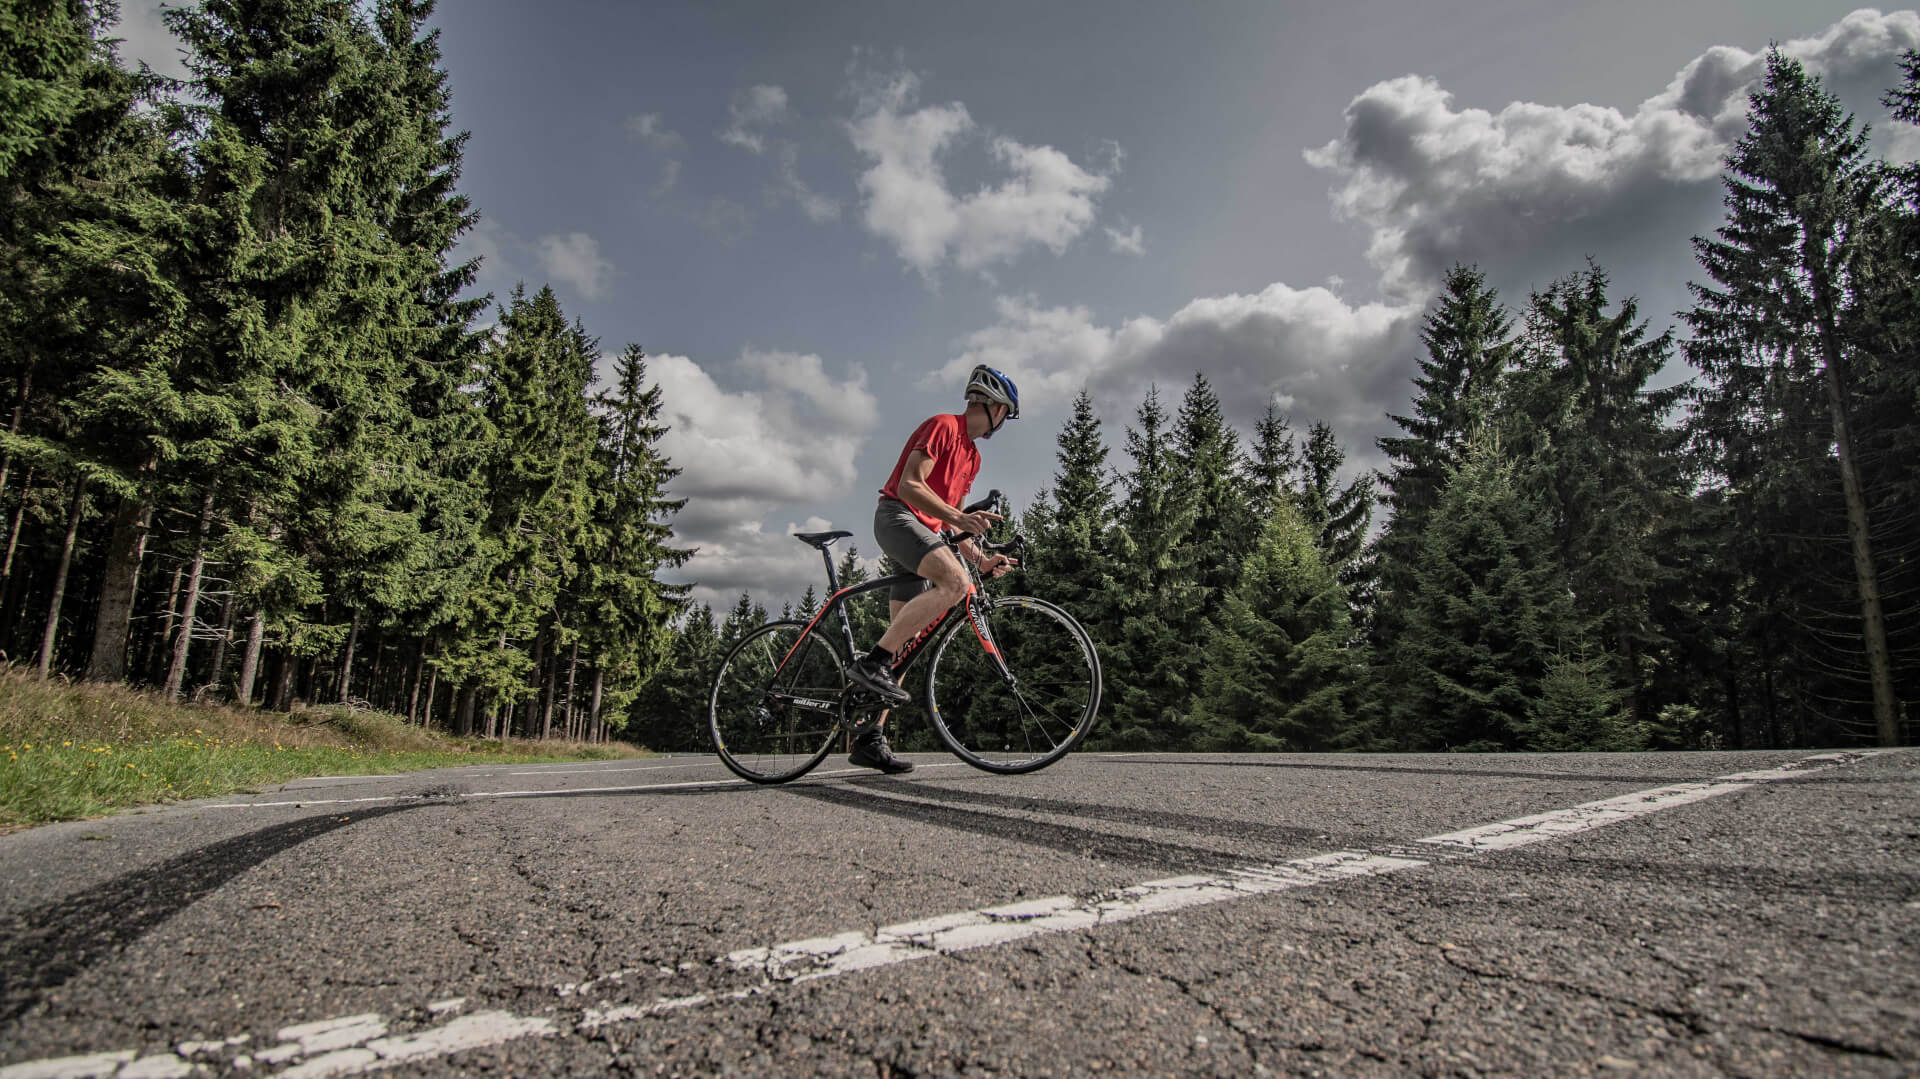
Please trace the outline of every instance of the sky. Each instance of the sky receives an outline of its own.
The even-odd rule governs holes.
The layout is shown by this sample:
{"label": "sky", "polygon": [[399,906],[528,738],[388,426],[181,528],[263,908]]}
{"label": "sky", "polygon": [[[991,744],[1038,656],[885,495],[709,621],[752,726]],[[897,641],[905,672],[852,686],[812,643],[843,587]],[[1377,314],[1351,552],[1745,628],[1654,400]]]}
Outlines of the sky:
{"label": "sky", "polygon": [[[1878,99],[1897,82],[1899,52],[1920,47],[1920,14],[1812,0],[1620,0],[1604,5],[1542,0],[1201,0],[1191,3],[1098,0],[602,3],[589,0],[452,0],[435,17],[466,148],[462,184],[483,217],[458,254],[483,258],[478,288],[495,296],[548,283],[612,356],[635,341],[663,391],[680,542],[699,549],[682,574],[699,600],[724,610],[745,590],[772,610],[825,581],[818,555],[791,532],[843,528],[869,559],[873,502],[912,430],[930,414],[960,411],[967,372],[985,361],[1019,382],[1023,415],[984,443],[975,495],[1001,488],[1021,510],[1053,481],[1057,437],[1080,390],[1090,392],[1117,467],[1126,429],[1150,386],[1170,411],[1202,373],[1243,438],[1271,403],[1300,431],[1328,422],[1356,471],[1383,463],[1374,443],[1410,405],[1421,318],[1448,266],[1477,264],[1511,307],[1594,258],[1658,333],[1674,325],[1697,273],[1689,241],[1721,223],[1719,172],[1771,43],[1802,61],[1873,130],[1878,151],[1900,161],[1920,157],[1920,131],[1891,121]],[[122,56],[183,73],[154,0],[123,0]]]}

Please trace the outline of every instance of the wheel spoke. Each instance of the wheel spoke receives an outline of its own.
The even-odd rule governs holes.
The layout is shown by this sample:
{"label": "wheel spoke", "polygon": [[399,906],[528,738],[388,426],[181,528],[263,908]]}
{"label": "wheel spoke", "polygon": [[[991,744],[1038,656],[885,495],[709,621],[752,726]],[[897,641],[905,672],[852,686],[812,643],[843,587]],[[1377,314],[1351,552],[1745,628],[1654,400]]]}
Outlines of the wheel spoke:
{"label": "wheel spoke", "polygon": [[732,771],[754,782],[780,782],[798,777],[816,765],[828,750],[837,731],[837,716],[819,706],[795,705],[796,698],[836,704],[846,685],[844,666],[836,649],[819,637],[803,636],[806,627],[796,622],[775,622],[753,630],[733,647],[718,672],[710,703],[710,728],[718,753]]}
{"label": "wheel spoke", "polygon": [[1014,679],[1010,685],[972,634],[944,634],[935,650],[930,688],[935,732],[964,760],[991,771],[1018,772],[1044,767],[1069,751],[1085,734],[1098,707],[1098,667],[1088,639],[1070,617],[1053,605],[1035,600],[1001,600],[988,609],[993,639]]}

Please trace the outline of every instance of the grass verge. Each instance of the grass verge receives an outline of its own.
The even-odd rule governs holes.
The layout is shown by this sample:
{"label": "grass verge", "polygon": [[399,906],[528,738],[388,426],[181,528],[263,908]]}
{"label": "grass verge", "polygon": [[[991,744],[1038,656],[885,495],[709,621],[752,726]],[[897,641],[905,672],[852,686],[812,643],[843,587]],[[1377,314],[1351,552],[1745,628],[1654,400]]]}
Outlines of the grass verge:
{"label": "grass verge", "polygon": [[416,727],[393,715],[334,706],[279,713],[221,705],[169,703],[157,694],[98,684],[45,681],[18,669],[0,669],[0,833],[43,823],[96,817],[129,807],[224,795],[298,778],[323,775],[381,774],[485,763],[528,763],[644,757],[651,754],[627,744],[463,739]]}

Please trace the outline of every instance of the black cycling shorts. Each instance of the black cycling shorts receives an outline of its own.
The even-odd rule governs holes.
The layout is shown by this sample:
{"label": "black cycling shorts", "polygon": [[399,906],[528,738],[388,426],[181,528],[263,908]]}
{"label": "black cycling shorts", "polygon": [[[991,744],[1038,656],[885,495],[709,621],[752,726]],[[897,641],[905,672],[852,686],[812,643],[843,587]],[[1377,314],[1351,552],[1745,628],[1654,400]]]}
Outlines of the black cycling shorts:
{"label": "black cycling shorts", "polygon": [[[886,573],[915,573],[928,554],[945,547],[945,542],[924,524],[905,503],[888,497],[883,497],[878,500],[874,520],[874,533],[885,558]],[[906,603],[932,586],[931,582],[923,579],[892,585],[890,599]]]}

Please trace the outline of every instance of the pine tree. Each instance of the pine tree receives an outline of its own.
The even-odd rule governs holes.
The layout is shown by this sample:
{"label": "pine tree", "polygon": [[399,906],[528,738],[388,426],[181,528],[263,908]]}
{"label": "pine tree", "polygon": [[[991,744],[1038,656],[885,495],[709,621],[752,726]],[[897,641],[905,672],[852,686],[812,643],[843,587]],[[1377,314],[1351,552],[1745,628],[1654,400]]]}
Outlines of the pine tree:
{"label": "pine tree", "polygon": [[1191,531],[1196,509],[1192,493],[1181,486],[1165,412],[1156,389],[1150,389],[1136,413],[1137,426],[1127,429],[1126,446],[1134,466],[1124,479],[1126,498],[1120,509],[1121,528],[1116,531],[1114,565],[1119,576],[1118,648],[1129,676],[1115,695],[1110,737],[1100,740],[1103,747],[1169,750],[1184,748],[1191,743],[1190,711],[1198,674],[1190,660],[1195,638],[1181,629],[1197,625],[1201,603]]}
{"label": "pine tree", "polygon": [[1301,455],[1298,477],[1300,509],[1305,523],[1316,532],[1323,552],[1350,591],[1361,587],[1360,575],[1365,568],[1360,561],[1371,523],[1374,477],[1370,474],[1359,475],[1343,486],[1339,484],[1339,474],[1345,464],[1345,455],[1329,425],[1317,421],[1312,427]]}
{"label": "pine tree", "polygon": [[1197,748],[1219,750],[1314,751],[1332,748],[1348,725],[1350,702],[1359,681],[1356,660],[1349,651],[1350,626],[1345,593],[1320,550],[1315,537],[1293,508],[1282,503],[1268,520],[1219,616],[1219,631],[1209,639],[1197,718]]}
{"label": "pine tree", "polygon": [[1519,748],[1542,698],[1549,657],[1593,651],[1588,631],[1572,604],[1539,497],[1531,494],[1522,467],[1505,459],[1489,440],[1470,445],[1464,462],[1448,476],[1423,536],[1418,569],[1403,603],[1404,628],[1394,649],[1379,653],[1381,702],[1375,706],[1370,728],[1355,735],[1378,747],[1411,750],[1491,750]]}
{"label": "pine tree", "polygon": [[1106,463],[1108,452],[1090,394],[1083,390],[1075,399],[1073,411],[1057,437],[1057,469],[1050,492],[1043,492],[1018,523],[1018,530],[1031,541],[1017,579],[1010,581],[1005,591],[1038,595],[1071,610],[1089,629],[1104,663],[1116,663],[1118,639],[1110,613],[1116,608],[1117,569],[1113,550],[1115,510],[1111,475]]}
{"label": "pine tree", "polygon": [[679,471],[656,449],[667,428],[658,421],[664,400],[659,385],[646,386],[645,354],[639,346],[631,345],[614,361],[614,389],[598,398],[605,430],[599,443],[605,481],[595,500],[591,547],[582,554],[586,562],[583,607],[584,642],[595,669],[594,715],[599,716],[605,676],[612,675],[616,694],[605,703],[612,715],[621,715],[664,658],[671,639],[669,628],[685,607],[688,586],[662,584],[656,573],[684,565],[693,551],[673,546],[671,518],[686,502],[666,496],[665,487]]}
{"label": "pine tree", "polygon": [[1382,502],[1389,516],[1372,552],[1379,578],[1379,591],[1373,611],[1373,637],[1380,647],[1392,647],[1401,598],[1411,585],[1427,522],[1451,472],[1458,467],[1470,442],[1485,432],[1500,395],[1503,376],[1513,360],[1516,344],[1510,318],[1479,269],[1457,265],[1446,274],[1443,291],[1423,320],[1420,337],[1425,349],[1414,383],[1417,391],[1411,416],[1388,415],[1404,434],[1380,438],[1375,442],[1389,463],[1379,475]]}
{"label": "pine tree", "polygon": [[1624,300],[1615,314],[1606,313],[1608,278],[1592,265],[1588,270],[1533,296],[1525,361],[1514,375],[1505,443],[1534,461],[1552,517],[1561,562],[1582,613],[1594,623],[1610,650],[1610,683],[1625,693],[1635,720],[1650,723],[1657,709],[1648,695],[1650,673],[1671,643],[1654,620],[1654,597],[1669,585],[1670,573],[1660,556],[1687,492],[1681,452],[1685,435],[1667,422],[1686,389],[1683,384],[1649,391],[1646,384],[1664,368],[1673,352],[1671,332],[1649,339],[1633,299]]}
{"label": "pine tree", "polygon": [[1245,464],[1241,479],[1244,499],[1255,527],[1262,527],[1282,503],[1297,504],[1299,493],[1295,485],[1300,462],[1299,451],[1288,420],[1269,404],[1261,420],[1256,423],[1251,457]]}
{"label": "pine tree", "polygon": [[1187,491],[1194,507],[1191,533],[1196,583],[1201,590],[1200,618],[1211,618],[1240,578],[1240,564],[1258,539],[1257,527],[1236,478],[1245,469],[1236,434],[1225,422],[1217,393],[1203,375],[1197,372],[1176,416],[1172,433],[1172,454],[1178,483]]}
{"label": "pine tree", "polygon": [[[1879,494],[1865,486],[1857,453],[1857,385],[1863,358],[1842,333],[1840,316],[1850,291],[1868,209],[1880,201],[1882,177],[1868,162],[1865,133],[1797,62],[1775,50],[1768,52],[1766,80],[1752,95],[1749,130],[1731,150],[1724,182],[1729,219],[1713,238],[1695,238],[1696,253],[1714,284],[1695,284],[1687,356],[1707,377],[1696,399],[1695,431],[1713,450],[1719,479],[1734,492],[1734,511],[1756,545],[1777,547],[1766,562],[1794,575],[1808,562],[1765,537],[1804,534],[1804,529],[1776,516],[1782,508],[1800,514],[1836,499],[1846,521],[1845,556],[1852,562],[1853,643],[1830,647],[1843,631],[1814,581],[1763,582],[1773,620],[1823,629],[1812,635],[1792,634],[1811,659],[1842,671],[1864,659],[1859,688],[1870,702],[1874,736],[1884,745],[1900,739],[1879,567],[1874,556],[1871,506]],[[1845,675],[1825,693],[1848,697]]]}

